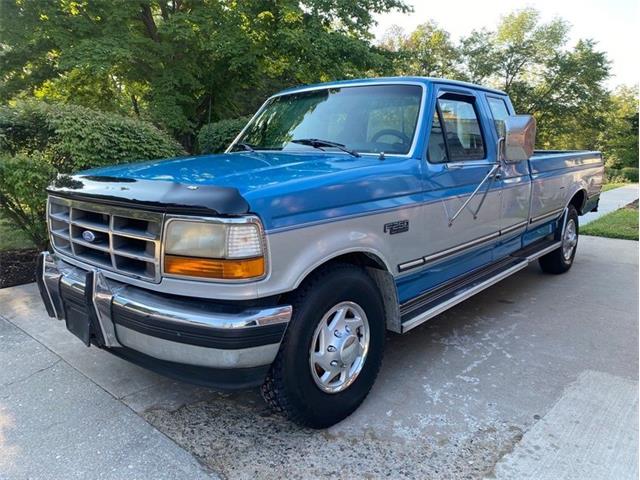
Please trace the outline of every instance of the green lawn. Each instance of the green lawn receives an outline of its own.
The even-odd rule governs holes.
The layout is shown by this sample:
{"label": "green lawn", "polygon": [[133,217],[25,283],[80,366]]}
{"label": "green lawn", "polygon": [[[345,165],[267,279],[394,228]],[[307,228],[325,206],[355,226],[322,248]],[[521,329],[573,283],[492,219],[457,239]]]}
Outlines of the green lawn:
{"label": "green lawn", "polygon": [[16,227],[7,219],[0,215],[0,251],[33,247],[32,243],[24,233]]}
{"label": "green lawn", "polygon": [[630,183],[607,183],[602,186],[602,192],[606,192],[606,191],[621,187],[623,187],[627,185],[630,185]]}
{"label": "green lawn", "polygon": [[631,205],[606,215],[588,224],[581,228],[580,233],[586,235],[632,240],[638,241],[639,236],[638,205],[637,201]]}

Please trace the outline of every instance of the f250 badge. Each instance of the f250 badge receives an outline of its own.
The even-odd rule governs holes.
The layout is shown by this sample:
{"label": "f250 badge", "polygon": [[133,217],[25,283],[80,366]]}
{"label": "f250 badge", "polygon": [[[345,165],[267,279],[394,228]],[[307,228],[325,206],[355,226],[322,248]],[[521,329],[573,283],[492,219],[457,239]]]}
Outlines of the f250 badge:
{"label": "f250 badge", "polygon": [[409,231],[409,220],[401,220],[393,222],[384,224],[384,232],[392,235]]}

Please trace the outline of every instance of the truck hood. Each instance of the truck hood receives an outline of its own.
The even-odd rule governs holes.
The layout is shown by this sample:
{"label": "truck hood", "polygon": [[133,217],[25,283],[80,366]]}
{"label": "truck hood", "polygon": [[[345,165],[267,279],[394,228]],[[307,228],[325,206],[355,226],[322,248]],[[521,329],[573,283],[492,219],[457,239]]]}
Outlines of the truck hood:
{"label": "truck hood", "polygon": [[341,153],[311,151],[307,152],[237,152],[228,154],[197,156],[119,165],[83,171],[70,177],[61,178],[48,190],[58,195],[79,198],[99,199],[103,202],[118,203],[130,206],[136,204],[143,207],[171,213],[238,215],[251,212],[260,215],[267,228],[277,228],[351,212],[379,206],[378,202],[391,196],[410,195],[420,191],[419,176],[416,172],[419,162],[409,158],[387,158],[382,162],[374,156],[354,157]]}
{"label": "truck hood", "polygon": [[307,177],[328,174],[372,163],[371,156],[367,159],[351,157],[343,154],[318,153],[246,152],[237,152],[229,154],[209,155],[186,157],[164,160],[158,160],[93,169],[81,172],[79,176],[108,177],[124,179],[165,181],[191,185],[211,185],[236,188],[242,194],[271,185]]}

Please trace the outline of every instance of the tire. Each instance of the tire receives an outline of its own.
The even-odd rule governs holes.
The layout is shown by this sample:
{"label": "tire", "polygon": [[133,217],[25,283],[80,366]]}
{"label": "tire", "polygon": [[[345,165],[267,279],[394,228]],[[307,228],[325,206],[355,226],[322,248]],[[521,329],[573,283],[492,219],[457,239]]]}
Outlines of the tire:
{"label": "tire", "polygon": [[567,220],[564,229],[561,233],[562,246],[539,259],[539,264],[541,268],[545,273],[560,274],[567,272],[571,267],[573,263],[577,249],[579,230],[578,213],[576,209],[573,205],[569,205],[567,212]]}
{"label": "tire", "polygon": [[[261,388],[262,396],[272,409],[283,414],[290,420],[303,426],[314,428],[326,428],[344,419],[357,409],[366,397],[375,381],[382,361],[385,336],[385,318],[383,302],[376,284],[363,268],[347,264],[334,264],[321,269],[305,281],[292,297],[293,314],[275,360]],[[342,381],[342,372],[330,382],[322,383],[322,378],[332,377],[334,366],[325,371],[316,361],[317,357],[322,359],[322,365],[328,365],[327,361],[333,357],[347,380]],[[361,348],[365,341],[365,322],[368,326],[368,349]],[[340,321],[340,313],[345,313],[346,318]],[[321,352],[328,357],[318,357]],[[351,357],[355,358],[352,365]]]}

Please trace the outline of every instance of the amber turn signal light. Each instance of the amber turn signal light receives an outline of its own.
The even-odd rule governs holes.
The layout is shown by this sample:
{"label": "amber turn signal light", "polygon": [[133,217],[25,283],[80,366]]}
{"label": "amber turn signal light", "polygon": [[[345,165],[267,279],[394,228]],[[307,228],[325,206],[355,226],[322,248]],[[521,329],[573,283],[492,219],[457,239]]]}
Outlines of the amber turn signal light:
{"label": "amber turn signal light", "polygon": [[164,262],[164,269],[165,273],[183,276],[198,277],[220,279],[248,279],[262,276],[265,272],[265,266],[264,257],[259,257],[243,259],[215,259],[170,255],[165,255]]}

